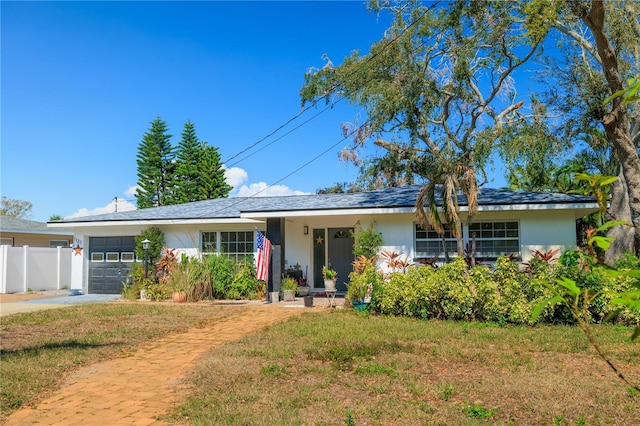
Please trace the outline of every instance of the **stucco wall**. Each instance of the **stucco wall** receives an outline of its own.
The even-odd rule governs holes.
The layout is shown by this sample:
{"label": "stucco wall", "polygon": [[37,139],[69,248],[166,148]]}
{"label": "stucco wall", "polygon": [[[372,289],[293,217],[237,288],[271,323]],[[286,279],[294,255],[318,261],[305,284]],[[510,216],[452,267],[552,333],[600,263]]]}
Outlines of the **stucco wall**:
{"label": "stucco wall", "polygon": [[[320,229],[344,227],[355,227],[358,223],[366,229],[374,222],[377,229],[383,234],[384,244],[382,249],[392,250],[406,256],[411,260],[415,257],[413,226],[416,220],[413,212],[400,214],[312,216],[287,218],[285,222],[285,257],[288,267],[297,264],[310,275],[312,270],[313,229]],[[543,210],[517,211],[503,211],[481,212],[472,218],[476,222],[498,220],[515,220],[519,222],[522,261],[530,260],[533,249],[543,251],[557,248],[564,250],[575,248],[576,244],[574,211],[560,210],[547,211]],[[252,224],[220,224],[179,224],[158,226],[165,235],[166,245],[192,256],[198,256],[200,243],[200,231],[255,231],[256,226]],[[88,249],[89,237],[104,236],[135,236],[148,227],[146,225],[135,226],[95,227],[77,228],[73,246],[79,245]],[[74,253],[72,257],[72,275],[71,288],[79,288],[86,289],[88,281],[88,250],[83,250],[81,255]],[[304,235],[304,226],[308,226],[309,233]],[[265,230],[265,225],[258,225],[258,229]],[[466,222],[464,213],[462,219]]]}

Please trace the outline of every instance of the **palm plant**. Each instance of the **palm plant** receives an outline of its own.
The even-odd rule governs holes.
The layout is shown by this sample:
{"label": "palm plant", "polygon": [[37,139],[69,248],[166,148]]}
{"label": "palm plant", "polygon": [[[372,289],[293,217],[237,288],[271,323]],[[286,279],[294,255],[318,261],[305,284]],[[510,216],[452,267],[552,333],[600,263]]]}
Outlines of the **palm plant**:
{"label": "palm plant", "polygon": [[[429,172],[429,182],[424,185],[417,196],[416,204],[417,218],[422,226],[432,226],[437,233],[444,234],[444,224],[450,225],[453,235],[457,240],[457,247],[458,255],[462,256],[464,251],[462,235],[462,224],[459,212],[459,191],[467,197],[468,217],[472,217],[477,212],[478,204],[477,199],[479,190],[474,167],[465,160],[469,158],[465,154],[460,161],[446,159],[443,155],[438,155],[438,162],[431,163],[435,166]],[[442,205],[438,207],[438,194]]]}

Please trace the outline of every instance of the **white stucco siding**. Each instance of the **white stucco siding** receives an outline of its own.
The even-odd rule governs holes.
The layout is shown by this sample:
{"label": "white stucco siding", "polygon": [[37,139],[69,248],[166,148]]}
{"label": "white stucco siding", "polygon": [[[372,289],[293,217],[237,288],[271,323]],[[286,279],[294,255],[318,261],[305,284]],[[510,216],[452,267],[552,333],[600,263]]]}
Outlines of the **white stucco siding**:
{"label": "white stucco siding", "polygon": [[415,214],[404,214],[400,215],[387,215],[374,217],[376,229],[383,234],[383,243],[381,250],[395,251],[403,256],[408,257],[411,261],[414,257],[414,247],[413,226],[415,219]]}
{"label": "white stucco siding", "polygon": [[[533,255],[533,250],[545,252],[551,249],[559,249],[563,251],[576,248],[576,224],[575,213],[570,210],[543,210],[532,210],[515,212],[509,211],[478,212],[472,219],[473,222],[509,221],[519,221],[520,254],[523,261],[529,261]],[[464,235],[467,237],[468,231]]]}
{"label": "white stucco siding", "polygon": [[565,210],[560,210],[551,212],[546,211],[530,212],[523,212],[520,226],[522,259],[527,262],[532,256],[533,249],[543,252],[554,249],[558,249],[562,252],[576,248],[577,244],[576,239],[576,220],[573,212]]}

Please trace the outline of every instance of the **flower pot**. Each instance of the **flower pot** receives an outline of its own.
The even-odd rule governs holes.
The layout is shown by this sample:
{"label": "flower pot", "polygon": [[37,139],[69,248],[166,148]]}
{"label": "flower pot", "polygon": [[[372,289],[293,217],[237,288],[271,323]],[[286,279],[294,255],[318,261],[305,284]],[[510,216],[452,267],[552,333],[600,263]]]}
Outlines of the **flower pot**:
{"label": "flower pot", "polygon": [[185,303],[187,298],[187,296],[186,291],[174,291],[172,294],[172,298],[173,302],[178,303]]}
{"label": "flower pot", "polygon": [[352,303],[354,310],[359,311],[366,311],[368,303],[365,302],[361,300],[359,301],[353,301]]}
{"label": "flower pot", "polygon": [[283,290],[283,300],[288,302],[295,301],[295,290]]}
{"label": "flower pot", "polygon": [[298,289],[297,294],[302,297],[306,296],[310,294],[311,287],[306,285],[304,286],[299,286]]}
{"label": "flower pot", "polygon": [[309,295],[304,296],[304,306],[307,307],[313,307],[313,296],[309,294]]}
{"label": "flower pot", "polygon": [[325,278],[324,283],[325,291],[335,291],[336,289],[336,284],[335,280],[326,280]]}
{"label": "flower pot", "polygon": [[279,292],[271,292],[269,293],[270,297],[271,303],[275,303],[279,302]]}

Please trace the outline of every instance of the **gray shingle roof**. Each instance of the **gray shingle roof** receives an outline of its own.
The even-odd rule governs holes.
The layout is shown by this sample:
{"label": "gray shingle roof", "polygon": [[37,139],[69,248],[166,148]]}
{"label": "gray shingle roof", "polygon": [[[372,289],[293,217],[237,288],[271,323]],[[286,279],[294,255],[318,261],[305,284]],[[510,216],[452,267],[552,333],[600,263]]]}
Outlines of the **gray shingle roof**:
{"label": "gray shingle roof", "polygon": [[[61,223],[94,222],[103,221],[171,220],[229,218],[239,218],[241,213],[306,211],[346,209],[407,208],[414,207],[421,185],[412,185],[396,188],[390,188],[367,192],[340,194],[322,194],[270,197],[243,197],[225,198],[122,212],[75,218],[61,221]],[[501,205],[544,204],[563,204],[594,203],[593,197],[553,193],[543,193],[481,188],[478,198],[479,206]],[[467,206],[467,200],[464,195],[459,195],[459,206]]]}
{"label": "gray shingle roof", "polygon": [[41,222],[17,218],[15,217],[0,215],[0,232],[27,233],[33,234],[38,233],[49,234],[53,233],[58,234],[73,234],[73,230],[69,228],[57,228],[54,230],[48,228],[46,222]]}

